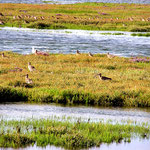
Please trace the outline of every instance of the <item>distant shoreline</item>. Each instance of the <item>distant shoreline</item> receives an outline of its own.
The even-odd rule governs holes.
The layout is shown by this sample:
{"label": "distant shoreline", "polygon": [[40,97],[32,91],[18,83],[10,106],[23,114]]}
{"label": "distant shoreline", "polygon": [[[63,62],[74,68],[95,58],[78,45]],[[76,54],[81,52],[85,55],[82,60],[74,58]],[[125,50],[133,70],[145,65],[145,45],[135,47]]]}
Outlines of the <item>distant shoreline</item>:
{"label": "distant shoreline", "polygon": [[[69,4],[84,3],[88,1],[84,0],[79,0],[81,1],[75,0],[62,0],[64,1],[60,0],[28,0],[30,1],[22,0],[21,2],[17,0],[13,0],[13,3],[17,3],[24,4],[22,3],[29,4]],[[150,1],[148,0],[114,0],[116,1],[112,0],[91,0],[90,2],[90,0],[88,2],[104,3],[117,3],[124,4],[122,3],[135,4],[150,4]],[[0,3],[12,3],[12,1],[10,0],[0,0]]]}

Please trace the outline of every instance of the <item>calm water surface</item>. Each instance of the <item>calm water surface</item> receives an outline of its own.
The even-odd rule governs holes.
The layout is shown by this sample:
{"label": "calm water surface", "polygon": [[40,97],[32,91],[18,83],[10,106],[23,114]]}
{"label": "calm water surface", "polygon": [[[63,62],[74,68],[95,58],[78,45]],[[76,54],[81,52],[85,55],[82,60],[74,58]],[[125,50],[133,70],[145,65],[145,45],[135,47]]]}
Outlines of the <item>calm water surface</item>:
{"label": "calm water surface", "polygon": [[49,3],[53,3],[66,4],[77,3],[92,2],[97,2],[112,3],[133,3],[146,4],[150,4],[150,0],[0,0],[0,3],[36,3],[41,4],[46,2]]}
{"label": "calm water surface", "polygon": [[[86,121],[90,118],[91,123],[92,122],[97,122],[101,121],[105,122],[106,121],[111,120],[110,123],[114,123],[118,122],[121,123],[128,123],[130,122],[131,124],[137,122],[136,124],[145,123],[150,123],[150,109],[137,109],[131,108],[133,109],[121,108],[109,108],[93,107],[77,106],[79,107],[71,106],[71,107],[52,104],[39,104],[17,103],[6,103],[4,104],[0,104],[0,119],[13,120],[35,119],[48,118],[53,119],[57,119],[62,121],[66,119],[68,119],[71,121],[77,121],[80,117],[81,121]],[[132,150],[134,149],[139,150],[143,149],[144,150],[149,150],[150,146],[150,139],[133,139],[132,138],[131,143],[123,143],[125,142],[118,144],[114,143],[107,145],[109,144],[101,144],[101,146],[99,147],[95,147],[87,149],[89,150]],[[43,148],[42,147],[38,147],[36,145],[32,146],[29,146],[25,148],[21,148],[17,150],[64,150],[63,148],[59,147],[51,146],[49,145]],[[15,150],[11,148],[3,149],[5,148],[0,148],[0,150]]]}
{"label": "calm water surface", "polygon": [[103,122],[110,121],[111,123],[115,123],[117,122],[122,123],[126,123],[128,122],[133,123],[137,122],[138,123],[150,123],[150,108],[146,109],[141,109],[133,108],[127,109],[129,108],[103,108],[99,107],[73,106],[64,106],[52,104],[37,104],[17,103],[7,103],[5,104],[0,104],[0,119],[5,119],[10,120],[14,119],[19,120],[35,118],[36,119],[46,118],[64,120],[68,119],[71,121],[77,121],[77,119],[81,119],[81,121],[86,121],[90,118],[90,122],[94,122],[105,121]]}
{"label": "calm water surface", "polygon": [[74,30],[39,30],[33,29],[15,28],[3,27],[5,28],[0,28],[0,51],[7,50],[24,54],[30,54],[32,46],[42,51],[47,51],[51,53],[62,53],[66,54],[71,53],[75,53],[77,49],[84,53],[92,52],[93,53],[105,53],[109,52],[116,55],[124,56],[129,57],[133,55],[137,55],[150,56],[150,37],[137,37],[131,36],[131,32],[119,32],[109,31],[109,33],[121,33],[124,35],[103,35],[100,33],[108,33],[108,31],[96,31]]}
{"label": "calm water surface", "polygon": [[[138,150],[149,150],[150,144],[150,140],[145,140],[147,139],[143,140],[139,139],[135,139],[130,143],[123,143],[115,144],[117,143],[107,144],[101,144],[100,147],[95,147],[87,149],[82,149],[85,150],[135,150],[133,149]],[[63,148],[52,146],[48,146],[41,148],[43,147],[37,147],[35,144],[34,146],[30,146],[26,148],[21,148],[16,150],[66,150]],[[0,147],[0,150],[14,150],[16,149],[9,148],[5,149],[1,149]]]}

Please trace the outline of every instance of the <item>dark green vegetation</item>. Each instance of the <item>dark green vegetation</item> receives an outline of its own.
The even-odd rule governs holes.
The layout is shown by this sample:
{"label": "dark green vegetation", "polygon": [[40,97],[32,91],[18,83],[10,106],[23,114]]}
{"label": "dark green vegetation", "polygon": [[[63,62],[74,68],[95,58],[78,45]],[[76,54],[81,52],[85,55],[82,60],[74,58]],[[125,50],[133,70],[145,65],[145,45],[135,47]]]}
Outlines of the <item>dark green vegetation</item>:
{"label": "dark green vegetation", "polygon": [[99,34],[106,35],[124,35],[124,33],[101,33]]}
{"label": "dark green vegetation", "polygon": [[150,33],[133,33],[130,35],[135,36],[141,36],[150,37]]}
{"label": "dark green vegetation", "polygon": [[0,147],[11,147],[16,148],[28,146],[36,143],[37,146],[47,146],[48,144],[58,146],[60,146],[71,149],[88,148],[94,146],[100,146],[101,143],[109,143],[114,142],[119,143],[122,141],[126,142],[130,142],[132,137],[149,138],[150,134],[150,132],[149,127],[140,126],[126,125],[120,125],[118,124],[114,125],[106,123],[106,124],[100,122],[98,123],[89,123],[77,121],[76,123],[64,122],[48,120],[45,120],[41,119],[43,120],[39,120],[17,121],[7,121],[1,120],[0,123]]}
{"label": "dark green vegetation", "polygon": [[132,4],[112,4],[106,3],[108,4],[102,3],[80,3],[78,4],[63,5],[47,4],[43,5],[23,4],[0,4],[0,13],[3,15],[0,15],[0,26],[24,27],[32,28],[45,29],[43,28],[50,29],[73,29],[96,30],[111,30],[141,32],[146,32],[150,31],[150,5]]}
{"label": "dark green vegetation", "polygon": [[[73,104],[99,105],[102,106],[118,106],[141,107],[150,107],[150,62],[134,62],[127,58],[116,57],[111,59],[107,58],[107,56],[103,54],[97,54],[93,57],[89,57],[88,54],[75,55],[71,54],[66,55],[60,54],[51,54],[48,56],[26,55],[22,55],[10,52],[5,52],[6,57],[4,58],[0,57],[0,86],[0,98],[1,96],[0,102],[13,101],[26,101],[45,102],[49,103],[54,102],[54,103]],[[102,73],[103,76],[111,77],[113,81],[103,81],[98,78],[98,76],[94,76],[99,73]],[[33,84],[29,85],[30,84],[25,83],[25,76],[28,72],[30,78],[33,80]],[[28,69],[28,61],[37,69],[31,73]],[[14,68],[22,68],[22,71],[19,71]]]}

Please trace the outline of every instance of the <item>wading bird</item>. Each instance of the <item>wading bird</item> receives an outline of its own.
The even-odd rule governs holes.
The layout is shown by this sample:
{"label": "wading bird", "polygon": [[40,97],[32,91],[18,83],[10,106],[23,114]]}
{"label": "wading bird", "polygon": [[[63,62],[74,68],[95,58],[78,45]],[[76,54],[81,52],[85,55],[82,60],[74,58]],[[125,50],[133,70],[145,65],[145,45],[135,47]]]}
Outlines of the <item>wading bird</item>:
{"label": "wading bird", "polygon": [[78,49],[76,52],[77,55],[80,55],[80,53]]}
{"label": "wading bird", "polygon": [[2,58],[6,57],[5,56],[3,52],[2,54]]}
{"label": "wading bird", "polygon": [[26,74],[25,77],[25,82],[28,84],[32,84],[33,83],[32,79],[30,79],[28,74]]}
{"label": "wading bird", "polygon": [[32,71],[30,72],[35,71],[35,67],[31,65],[31,62],[28,62],[28,67],[29,71]]}
{"label": "wading bird", "polygon": [[96,75],[98,75],[100,80],[111,80],[113,79],[103,76],[102,75],[100,72],[99,74]]}
{"label": "wading bird", "polygon": [[90,57],[93,57],[93,54],[89,52],[90,53],[88,53]]}
{"label": "wading bird", "polygon": [[38,55],[49,56],[49,54],[45,52],[40,52],[42,51],[35,50],[35,55]]}
{"label": "wading bird", "polygon": [[108,59],[109,57],[110,59],[116,57],[113,55],[109,54],[109,51],[107,54]]}
{"label": "wading bird", "polygon": [[34,53],[36,55],[40,55],[49,56],[49,54],[45,52],[43,52],[34,48],[34,46],[32,46],[32,53]]}
{"label": "wading bird", "polygon": [[2,55],[2,58],[8,58],[7,55],[6,57],[4,53],[0,54]]}

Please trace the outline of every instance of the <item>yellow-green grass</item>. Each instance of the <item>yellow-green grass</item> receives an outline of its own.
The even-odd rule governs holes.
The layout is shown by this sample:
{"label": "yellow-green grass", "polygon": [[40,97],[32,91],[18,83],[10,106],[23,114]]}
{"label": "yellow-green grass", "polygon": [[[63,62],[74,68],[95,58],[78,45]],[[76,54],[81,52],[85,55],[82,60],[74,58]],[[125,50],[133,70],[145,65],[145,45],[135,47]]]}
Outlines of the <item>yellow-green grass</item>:
{"label": "yellow-green grass", "polygon": [[31,119],[33,120],[18,121],[12,120],[14,121],[6,121],[4,120],[0,121],[0,147],[6,147],[4,148],[10,147],[17,148],[24,147],[36,144],[37,146],[41,146],[44,147],[48,145],[52,145],[59,146],[71,149],[77,149],[93,147],[95,146],[100,147],[101,143],[112,143],[110,142],[120,143],[121,141],[128,142],[132,142],[133,137],[136,138],[145,138],[149,139],[150,135],[150,131],[149,127],[144,125],[140,126],[136,125],[134,126],[129,124],[123,125],[117,124],[113,125],[108,123],[103,124],[105,123],[100,122],[96,123],[88,122],[82,122],[78,121],[74,123],[68,122],[70,121],[61,122],[56,120],[44,119],[37,120]]}
{"label": "yellow-green grass", "polygon": [[74,29],[97,30],[110,30],[133,31],[143,31],[145,32],[150,31],[150,5],[140,4],[112,4],[106,3],[108,4],[102,3],[83,3],[79,4],[71,4],[63,5],[47,4],[43,5],[31,4],[0,4],[0,12],[4,15],[0,15],[0,21],[2,22],[0,26],[26,27],[32,28],[36,28],[59,29]]}
{"label": "yellow-green grass", "polygon": [[[0,90],[1,102],[14,100],[17,101],[23,100],[45,102],[67,103],[72,104],[90,104],[94,105],[117,106],[130,106],[143,107],[150,106],[150,63],[141,63],[131,62],[129,58],[117,57],[110,59],[104,54],[95,54],[94,57],[89,57],[88,54],[82,54],[78,56],[74,54],[51,54],[48,56],[39,56],[31,54],[29,55],[23,55],[15,53],[9,52],[5,52],[6,58],[0,57]],[[103,75],[112,78],[112,81],[101,81],[96,74],[101,73]],[[25,76],[28,72],[30,78],[33,80],[33,85],[27,85],[25,82]],[[28,61],[37,69],[33,72],[30,72],[28,69]],[[23,72],[11,72],[16,67],[23,68]]]}

